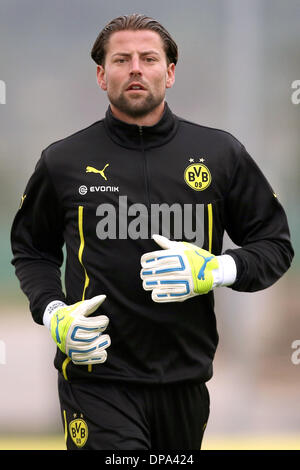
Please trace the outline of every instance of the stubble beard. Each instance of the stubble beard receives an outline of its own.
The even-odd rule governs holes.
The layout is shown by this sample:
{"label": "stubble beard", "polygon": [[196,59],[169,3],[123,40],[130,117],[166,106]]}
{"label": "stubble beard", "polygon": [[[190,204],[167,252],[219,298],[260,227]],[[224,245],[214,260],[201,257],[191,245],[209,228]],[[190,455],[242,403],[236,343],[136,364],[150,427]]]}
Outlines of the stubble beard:
{"label": "stubble beard", "polygon": [[133,97],[127,97],[124,92],[119,94],[118,96],[108,93],[108,97],[111,104],[115,106],[118,110],[129,116],[133,118],[138,118],[146,116],[159,106],[164,99],[164,96],[161,95],[155,96],[150,92],[148,91],[146,98],[140,97],[135,98]]}

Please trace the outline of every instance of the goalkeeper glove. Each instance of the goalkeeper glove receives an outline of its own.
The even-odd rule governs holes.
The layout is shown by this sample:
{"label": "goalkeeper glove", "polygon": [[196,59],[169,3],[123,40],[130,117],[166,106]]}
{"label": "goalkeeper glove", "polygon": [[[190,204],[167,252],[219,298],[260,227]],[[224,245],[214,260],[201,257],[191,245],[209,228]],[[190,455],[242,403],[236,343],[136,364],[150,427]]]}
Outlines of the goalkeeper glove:
{"label": "goalkeeper glove", "polygon": [[156,302],[163,302],[182,301],[200,294],[205,294],[217,286],[231,285],[234,281],[236,277],[236,267],[235,262],[230,255],[215,256],[209,252],[190,243],[171,241],[166,237],[159,235],[153,235],[153,240],[165,250],[156,251],[144,254],[141,258],[141,278],[143,281],[143,288],[152,292],[152,299]]}
{"label": "goalkeeper glove", "polygon": [[102,333],[107,327],[109,320],[107,316],[103,315],[88,317],[102,304],[106,297],[105,295],[99,295],[87,300],[81,301],[69,306],[59,301],[53,301],[46,308],[43,319],[45,325],[50,329],[52,337],[60,350],[68,356],[69,356],[74,364],[95,364],[105,362],[107,355],[106,348],[110,346],[110,338],[108,334],[103,335]]}

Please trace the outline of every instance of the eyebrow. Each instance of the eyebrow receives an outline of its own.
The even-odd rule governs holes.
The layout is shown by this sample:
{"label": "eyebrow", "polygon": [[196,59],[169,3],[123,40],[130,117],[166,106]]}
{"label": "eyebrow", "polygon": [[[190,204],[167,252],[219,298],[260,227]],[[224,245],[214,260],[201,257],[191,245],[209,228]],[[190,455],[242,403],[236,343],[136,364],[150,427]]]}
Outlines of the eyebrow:
{"label": "eyebrow", "polygon": [[[148,50],[150,51],[145,51],[140,53],[140,55],[149,55],[154,54],[159,56],[160,55],[159,52],[158,52],[154,50]],[[117,52],[113,54],[112,53],[112,57],[120,55],[123,56],[129,56],[132,54],[125,52]]]}

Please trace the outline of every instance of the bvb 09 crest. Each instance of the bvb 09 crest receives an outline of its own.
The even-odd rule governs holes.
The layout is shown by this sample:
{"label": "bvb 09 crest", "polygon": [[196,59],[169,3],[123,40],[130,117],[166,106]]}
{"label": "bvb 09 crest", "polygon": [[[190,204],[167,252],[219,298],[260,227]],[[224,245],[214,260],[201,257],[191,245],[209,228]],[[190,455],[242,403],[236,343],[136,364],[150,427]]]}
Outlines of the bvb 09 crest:
{"label": "bvb 09 crest", "polygon": [[208,188],[211,183],[211,175],[209,169],[202,163],[193,163],[186,168],[184,174],[184,178],[186,183],[193,189],[197,191],[202,191]]}
{"label": "bvb 09 crest", "polygon": [[73,441],[77,447],[83,447],[85,444],[87,440],[88,436],[88,428],[86,423],[83,419],[79,418],[81,419],[76,419],[72,420],[69,424],[69,432],[71,437]]}

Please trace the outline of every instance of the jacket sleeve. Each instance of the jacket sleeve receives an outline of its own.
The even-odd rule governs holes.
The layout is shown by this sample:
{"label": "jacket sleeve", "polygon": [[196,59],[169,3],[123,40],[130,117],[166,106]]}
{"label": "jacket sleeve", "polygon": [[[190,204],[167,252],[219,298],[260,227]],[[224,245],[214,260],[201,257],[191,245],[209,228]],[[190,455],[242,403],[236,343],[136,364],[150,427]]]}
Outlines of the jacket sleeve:
{"label": "jacket sleeve", "polygon": [[62,289],[60,268],[63,262],[63,214],[54,188],[48,173],[43,153],[36,166],[35,170],[28,183],[23,196],[20,207],[14,219],[11,231],[11,244],[13,255],[12,263],[15,267],[16,275],[19,279],[21,288],[29,300],[31,312],[34,320],[39,324],[43,324],[43,314],[47,304],[53,300],[60,300],[65,301],[65,296]]}
{"label": "jacket sleeve", "polygon": [[231,288],[238,291],[251,292],[261,290],[270,286],[278,280],[289,268],[294,255],[290,239],[290,234],[286,215],[282,206],[265,177],[254,161],[242,145],[225,203],[225,229],[232,240],[239,248],[227,250],[225,251],[235,259],[237,267],[237,278]]}

